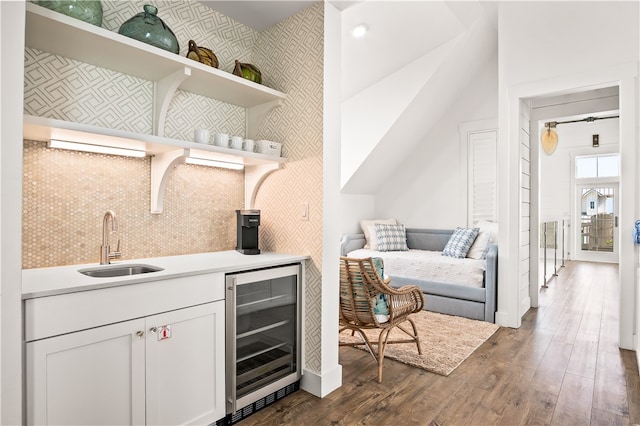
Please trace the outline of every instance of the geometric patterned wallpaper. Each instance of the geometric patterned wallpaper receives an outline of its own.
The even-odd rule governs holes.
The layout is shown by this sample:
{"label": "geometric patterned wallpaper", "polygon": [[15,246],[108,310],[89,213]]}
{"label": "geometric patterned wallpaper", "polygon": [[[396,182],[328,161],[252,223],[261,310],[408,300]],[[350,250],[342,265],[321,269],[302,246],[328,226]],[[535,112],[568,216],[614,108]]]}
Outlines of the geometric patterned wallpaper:
{"label": "geometric patterned wallpaper", "polygon": [[[319,2],[266,30],[259,33],[253,60],[261,67],[264,80],[268,86],[277,87],[288,95],[284,105],[272,111],[259,130],[259,137],[270,137],[283,142],[283,155],[289,159],[283,168],[268,176],[257,193],[256,205],[262,212],[261,240],[266,249],[280,252],[309,254],[312,260],[307,263],[305,293],[306,297],[305,366],[310,371],[321,373],[322,291],[322,215],[323,181],[323,45],[324,24],[323,4]],[[301,221],[297,216],[302,203],[309,203],[309,221]]]}
{"label": "geometric patterned wallpaper", "polygon": [[[102,214],[111,207],[118,216],[124,258],[130,258],[234,249],[235,209],[243,207],[244,173],[204,167],[180,165],[170,175],[164,198],[164,212],[158,216],[149,214],[149,190],[150,160],[51,150],[39,142],[25,141],[24,156],[23,267],[28,268],[97,261],[101,235]],[[186,55],[189,38],[214,51],[220,62],[220,70],[232,71],[235,59],[256,64],[262,72],[264,84],[288,94],[284,105],[270,112],[259,129],[257,139],[263,138],[283,142],[282,154],[289,161],[265,179],[256,195],[256,207],[262,210],[260,237],[262,250],[311,255],[306,272],[305,363],[308,370],[321,373],[321,313],[323,121],[323,6],[321,1],[260,33],[194,1],[157,1],[158,15],[176,34],[182,55]],[[31,49],[25,49],[25,113],[137,132],[151,134],[153,83]],[[214,132],[244,135],[245,109],[179,90],[169,105],[165,136],[192,141],[194,128],[204,127]],[[123,22],[141,11],[146,1],[103,1],[103,28],[116,32]],[[309,221],[299,221],[297,213],[302,202],[309,204]]]}
{"label": "geometric patterned wallpaper", "polygon": [[[138,159],[48,149],[44,143],[24,141],[23,216],[23,268],[30,268],[96,262],[101,242],[101,220],[105,210],[113,208],[119,220],[122,252],[125,259],[234,249],[235,245],[235,209],[244,208],[244,172],[188,165],[179,165],[170,173],[164,195],[164,209],[161,215],[150,215],[150,158]],[[152,135],[153,82],[32,49],[25,48],[24,110],[27,114]],[[159,9],[158,14],[178,37],[182,56],[186,54],[189,39],[215,50],[223,69],[232,70],[235,58],[248,62],[257,36],[255,31],[196,2],[153,2]],[[244,136],[245,108],[179,90],[169,105],[165,133],[167,137],[192,141],[194,128],[208,128],[212,134],[218,132]],[[141,11],[146,1],[103,1],[103,27],[116,32],[123,22]]]}
{"label": "geometric patterned wallpaper", "polygon": [[24,108],[26,114],[87,124],[151,135],[152,125],[153,83],[142,79],[86,64],[77,61],[29,48],[25,48],[25,73]]}
{"label": "geometric patterned wallpaper", "polygon": [[[53,118],[148,134],[152,134],[152,117],[153,83],[145,80],[27,48],[25,54],[25,113],[49,118]],[[158,15],[172,30],[178,39],[181,56],[185,56],[188,50],[188,41],[192,38],[197,44],[213,49],[220,62],[220,69],[232,72],[235,59],[250,63],[257,33],[250,28],[196,2],[180,1],[160,1],[152,3],[158,8]],[[179,90],[170,102],[164,135],[171,138],[192,141],[194,128],[208,128],[212,134],[221,132],[244,137],[245,109],[240,107]],[[103,11],[103,28],[117,32],[123,22],[142,11],[147,1],[102,1]]]}
{"label": "geometric patterned wallpaper", "polygon": [[[188,40],[193,39],[197,45],[209,48],[214,51],[220,63],[219,69],[231,72],[235,64],[234,60],[238,59],[242,62],[251,62],[252,49],[258,33],[250,28],[195,1],[155,1],[151,3],[158,8],[158,15],[175,34],[179,44],[179,54],[184,57],[188,50]],[[115,1],[103,0],[103,28],[117,32],[121,24],[133,16],[143,11],[143,5],[150,3],[148,0],[128,1],[117,0]]]}

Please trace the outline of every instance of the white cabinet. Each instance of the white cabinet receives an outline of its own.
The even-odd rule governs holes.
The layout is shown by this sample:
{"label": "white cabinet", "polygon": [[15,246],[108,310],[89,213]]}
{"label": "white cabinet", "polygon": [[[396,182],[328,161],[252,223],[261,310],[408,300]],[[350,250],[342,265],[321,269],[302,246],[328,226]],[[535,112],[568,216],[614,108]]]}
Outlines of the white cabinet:
{"label": "white cabinet", "polygon": [[224,321],[225,309],[224,300],[213,303],[166,313],[147,318],[146,349],[146,422],[151,425],[210,424],[225,416],[225,389],[224,374],[225,370]]}
{"label": "white cabinet", "polygon": [[76,424],[88,425],[169,424],[210,424],[225,416],[224,385],[224,300],[193,307],[27,343],[27,423],[31,425]]}
{"label": "white cabinet", "polygon": [[25,300],[26,372],[26,422],[31,425],[55,425],[211,424],[225,416],[225,324],[224,273],[211,273],[36,298]]}
{"label": "white cabinet", "polygon": [[28,343],[26,347],[27,357],[27,425],[59,425],[102,424],[106,425],[145,424],[145,396],[145,340],[136,336],[136,331],[144,329],[144,319],[139,319]]}

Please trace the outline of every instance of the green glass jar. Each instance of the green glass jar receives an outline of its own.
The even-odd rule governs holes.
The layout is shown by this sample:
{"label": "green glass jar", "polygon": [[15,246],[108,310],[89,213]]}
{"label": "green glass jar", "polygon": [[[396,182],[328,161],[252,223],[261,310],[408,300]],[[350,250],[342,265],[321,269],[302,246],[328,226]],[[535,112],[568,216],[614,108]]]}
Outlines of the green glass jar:
{"label": "green glass jar", "polygon": [[154,6],[148,4],[144,6],[144,11],[134,16],[122,24],[118,33],[154,46],[174,53],[179,55],[179,47],[177,39],[172,31],[157,15],[158,9]]}
{"label": "green glass jar", "polygon": [[36,0],[34,3],[44,7],[97,26],[102,26],[103,12],[102,5],[100,0]]}

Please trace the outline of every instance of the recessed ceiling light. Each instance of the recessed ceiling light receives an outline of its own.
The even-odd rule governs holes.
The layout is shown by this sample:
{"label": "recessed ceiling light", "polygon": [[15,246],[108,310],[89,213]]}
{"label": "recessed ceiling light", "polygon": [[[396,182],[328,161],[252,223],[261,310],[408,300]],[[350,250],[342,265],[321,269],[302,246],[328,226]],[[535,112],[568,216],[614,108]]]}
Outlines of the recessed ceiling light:
{"label": "recessed ceiling light", "polygon": [[363,37],[368,30],[368,26],[365,24],[360,24],[355,26],[352,30],[352,35],[357,38]]}

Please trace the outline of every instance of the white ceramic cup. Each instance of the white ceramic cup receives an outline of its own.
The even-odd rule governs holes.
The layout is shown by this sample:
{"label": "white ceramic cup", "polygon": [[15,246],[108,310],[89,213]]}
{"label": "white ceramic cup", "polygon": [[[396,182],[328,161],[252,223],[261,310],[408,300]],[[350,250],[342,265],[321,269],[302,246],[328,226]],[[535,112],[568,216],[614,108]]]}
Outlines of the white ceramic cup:
{"label": "white ceramic cup", "polygon": [[246,139],[244,140],[243,149],[244,151],[253,152],[255,152],[257,147],[253,139]]}
{"label": "white ceramic cup", "polygon": [[231,140],[230,145],[231,148],[239,150],[242,150],[243,146],[243,138],[239,136],[233,136],[229,139]]}
{"label": "white ceramic cup", "polygon": [[218,133],[214,134],[214,145],[227,148],[229,147],[229,135],[227,134],[221,133]]}
{"label": "white ceramic cup", "polygon": [[195,142],[199,143],[208,144],[210,139],[209,130],[207,129],[197,128],[199,129],[195,129],[194,136],[194,138]]}

